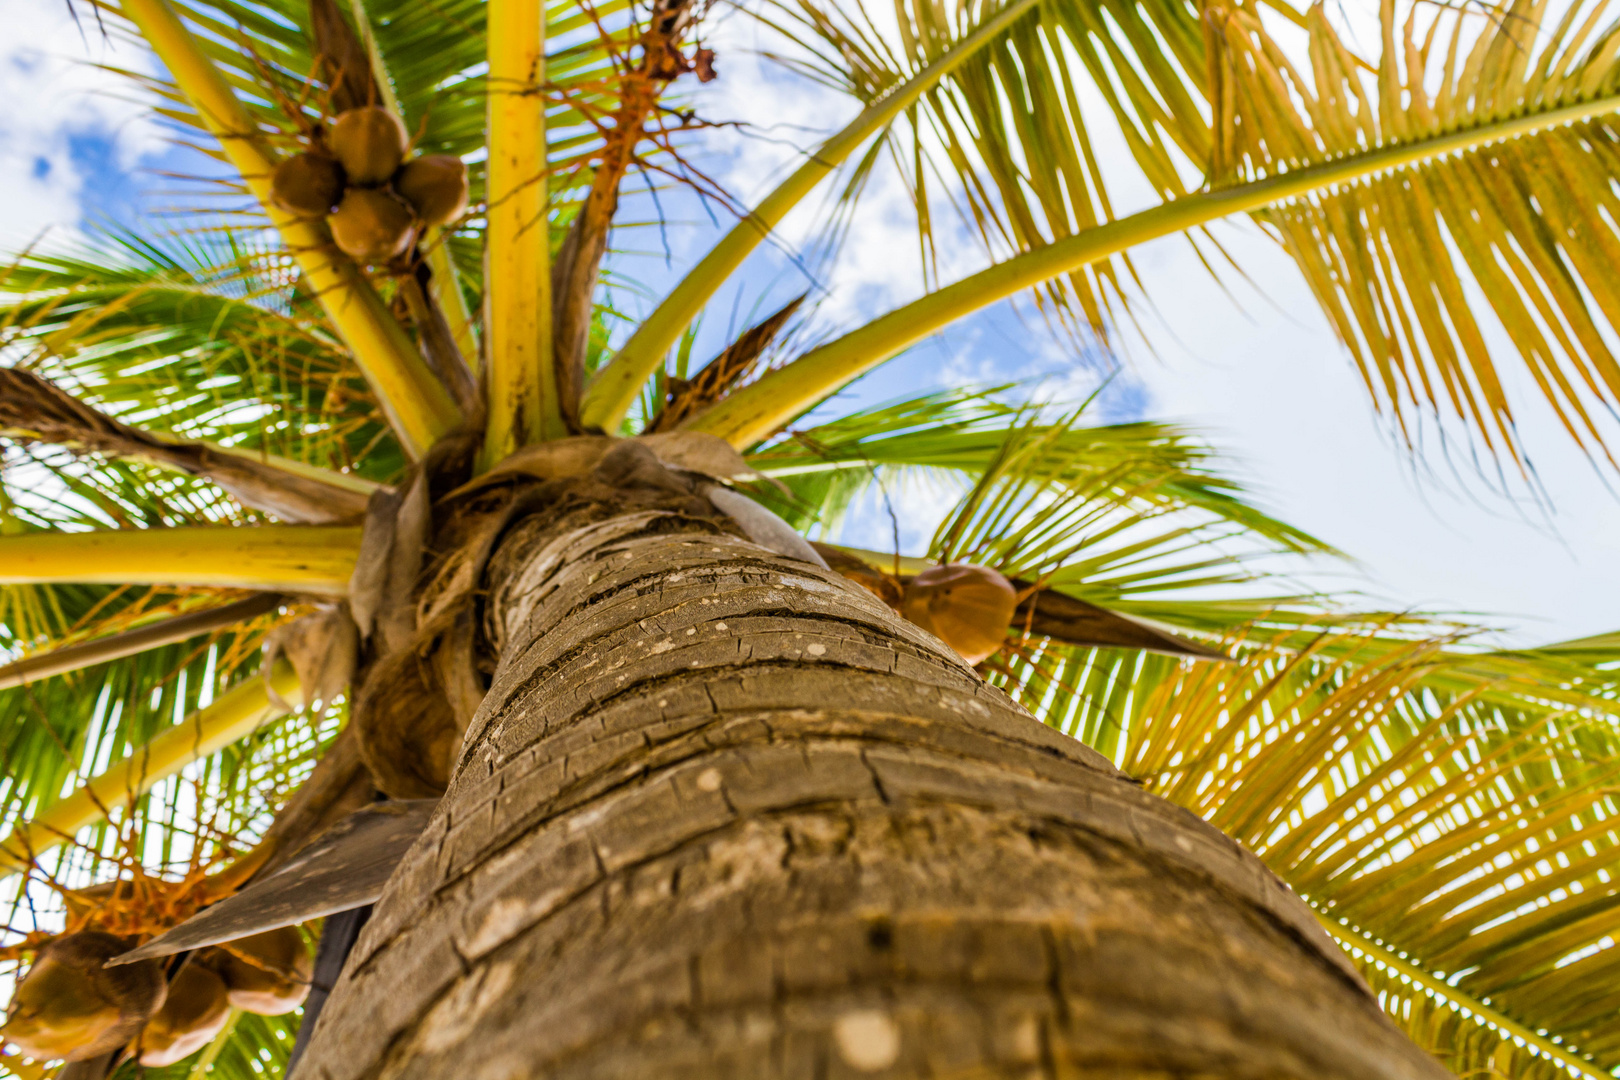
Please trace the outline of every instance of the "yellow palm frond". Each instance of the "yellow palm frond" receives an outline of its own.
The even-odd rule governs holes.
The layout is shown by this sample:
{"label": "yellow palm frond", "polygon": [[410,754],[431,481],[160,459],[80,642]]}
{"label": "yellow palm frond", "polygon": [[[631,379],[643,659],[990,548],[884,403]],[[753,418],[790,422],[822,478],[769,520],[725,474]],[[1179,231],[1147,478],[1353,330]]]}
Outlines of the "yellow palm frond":
{"label": "yellow palm frond", "polygon": [[[1620,198],[1613,185],[1620,168],[1620,129],[1613,112],[1463,153],[1441,156],[1294,199],[1257,215],[1294,257],[1334,328],[1353,353],[1372,396],[1414,442],[1414,408],[1466,421],[1493,452],[1519,455],[1507,360],[1515,356],[1570,435],[1589,449],[1602,449],[1604,435],[1596,414],[1620,401],[1620,369],[1605,337],[1620,325],[1620,292],[1613,269],[1620,254]],[[1383,0],[1380,64],[1370,74],[1334,32],[1320,3],[1309,12],[1308,70],[1297,67],[1252,6],[1212,2],[1204,10],[1214,113],[1210,177],[1216,187],[1231,186],[1364,152],[1610,96],[1620,87],[1620,27],[1606,2],[1574,3],[1550,26],[1547,0],[1516,0],[1484,10],[1415,5],[1399,22],[1394,0]]]}
{"label": "yellow palm frond", "polygon": [[[1383,630],[1348,632],[1325,624],[1302,648],[1284,648],[1260,630],[1238,645],[1241,663],[1228,665],[1082,651],[1037,657],[1020,671],[1013,688],[1071,725],[1154,791],[1203,816],[1254,851],[1316,908],[1340,941],[1358,947],[1391,1014],[1416,1039],[1464,1072],[1496,1062],[1505,1076],[1538,1076],[1514,1040],[1529,1041],[1541,1058],[1561,1054],[1594,1077],[1620,1065],[1620,1030],[1612,987],[1620,956],[1613,946],[1620,929],[1620,712],[1613,640],[1526,653],[1482,653],[1461,648],[1448,637],[1412,637]],[[1081,713],[1052,710],[1066,687],[1083,688]],[[1424,1002],[1415,1004],[1412,975],[1422,982]]]}

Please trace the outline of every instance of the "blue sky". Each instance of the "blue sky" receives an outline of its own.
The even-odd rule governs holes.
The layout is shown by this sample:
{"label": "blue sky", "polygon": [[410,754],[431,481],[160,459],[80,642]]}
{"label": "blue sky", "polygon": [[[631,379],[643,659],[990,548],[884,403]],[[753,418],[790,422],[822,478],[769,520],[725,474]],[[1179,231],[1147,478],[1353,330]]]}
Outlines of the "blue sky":
{"label": "blue sky", "polygon": [[[1099,402],[1099,420],[1158,419],[1178,422],[1206,434],[1263,506],[1355,556],[1356,565],[1321,564],[1301,575],[1313,587],[1362,591],[1381,604],[1483,615],[1521,645],[1620,629],[1620,508],[1613,474],[1599,475],[1527,397],[1519,425],[1552,505],[1552,511],[1508,499],[1432,446],[1416,459],[1390,438],[1291,263],[1253,228],[1238,223],[1220,232],[1264,291],[1230,281],[1225,293],[1180,240],[1160,241],[1134,253],[1147,288],[1146,340],[1121,339],[1127,359]],[[58,2],[0,0],[0,23],[12,31],[0,48],[0,140],[0,243],[12,249],[49,230],[48,242],[66,242],[101,219],[163,227],[153,213],[170,204],[160,172],[187,161],[141,114],[121,80],[88,67],[86,60],[142,67],[148,62],[133,50],[82,37]],[[699,356],[710,356],[733,321],[813,286],[827,326],[848,325],[916,296],[921,284],[903,193],[881,179],[868,194],[839,264],[812,283],[777,251],[762,252],[744,269],[740,297],[723,296],[700,339]],[[750,120],[759,138],[720,133],[697,151],[702,165],[743,199],[760,193],[800,146],[835,128],[848,107],[757,69],[745,31],[720,33],[720,80],[695,92],[694,101],[709,118]],[[950,386],[1018,379],[1039,380],[1041,394],[1077,400],[1097,388],[1101,367],[1075,362],[1040,327],[1004,307],[960,324],[887,366],[850,392],[866,401]],[[618,257],[616,267],[652,292],[667,284],[715,233],[696,201],[671,192],[661,197],[670,225],[626,235],[620,246],[648,253]],[[940,509],[937,496],[921,489],[901,494],[909,543],[921,542]],[[950,276],[974,267],[978,252],[965,240],[949,253]],[[631,199],[626,214],[650,215],[650,201]],[[645,309],[647,301],[628,294],[619,299],[628,310]],[[805,222],[790,220],[784,233],[793,242]],[[867,523],[866,533],[887,533],[887,520]]]}

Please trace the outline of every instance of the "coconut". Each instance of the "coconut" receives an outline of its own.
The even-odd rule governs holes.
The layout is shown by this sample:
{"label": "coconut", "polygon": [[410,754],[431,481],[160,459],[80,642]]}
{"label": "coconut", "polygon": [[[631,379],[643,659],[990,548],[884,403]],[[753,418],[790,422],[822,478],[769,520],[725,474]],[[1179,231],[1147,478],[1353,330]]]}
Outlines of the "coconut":
{"label": "coconut", "polygon": [[337,210],[328,220],[334,241],[343,252],[361,263],[381,263],[402,255],[409,249],[414,234],[414,213],[408,204],[387,190],[350,187]]}
{"label": "coconut", "polygon": [[905,587],[901,602],[901,612],[906,618],[939,637],[971,664],[979,663],[1003,647],[1017,604],[1016,590],[1004,576],[990,568],[969,564],[949,564],[930,568],[920,573]]}
{"label": "coconut", "polygon": [[342,197],[345,181],[343,169],[337,161],[327,156],[310,153],[300,153],[286,159],[277,165],[272,175],[271,192],[273,202],[285,211],[306,217],[326,216]]}
{"label": "coconut", "polygon": [[467,168],[460,159],[451,155],[428,155],[408,161],[393,178],[392,185],[395,191],[414,207],[420,220],[427,225],[441,225],[456,219],[465,211],[468,200]]}
{"label": "coconut", "polygon": [[366,106],[343,112],[336,118],[329,141],[350,182],[357,184],[381,184],[394,174],[402,162],[407,144],[406,132],[400,121],[387,110],[377,106]]}
{"label": "coconut", "polygon": [[147,1024],[139,1039],[139,1063],[145,1066],[158,1067],[173,1064],[194,1053],[213,1040],[223,1028],[229,1015],[230,1005],[226,984],[217,973],[197,963],[186,963],[169,984],[164,1004]]}
{"label": "coconut", "polygon": [[229,1003],[235,1007],[261,1015],[280,1015],[297,1008],[307,997],[313,973],[313,962],[302,935],[296,927],[288,926],[234,940],[221,947],[210,948],[198,954],[197,960],[217,973],[226,985]]}
{"label": "coconut", "polygon": [[33,1059],[77,1061],[97,1057],[125,1045],[163,1004],[166,990],[160,963],[150,960],[106,969],[102,965],[131,947],[122,939],[102,932],[86,931],[57,937],[42,947],[27,975],[16,987],[1,1036]]}

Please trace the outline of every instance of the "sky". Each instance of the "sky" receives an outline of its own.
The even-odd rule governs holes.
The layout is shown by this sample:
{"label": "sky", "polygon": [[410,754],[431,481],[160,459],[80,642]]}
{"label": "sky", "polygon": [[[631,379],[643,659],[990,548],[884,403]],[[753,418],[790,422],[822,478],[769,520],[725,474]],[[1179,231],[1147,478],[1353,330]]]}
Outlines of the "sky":
{"label": "sky", "polygon": [[[1345,551],[1353,562],[1318,562],[1296,575],[1306,586],[1365,594],[1368,604],[1471,615],[1503,630],[1502,643],[1526,645],[1620,630],[1620,477],[1591,465],[1523,394],[1518,425],[1545,493],[1545,506],[1496,491],[1467,464],[1433,444],[1416,456],[1391,436],[1291,262],[1252,226],[1235,222],[1219,231],[1255,284],[1213,279],[1183,240],[1156,241],[1133,254],[1145,287],[1145,339],[1119,335],[1121,357],[1095,408],[1099,421],[1151,419],[1178,423],[1204,435],[1221,452],[1222,464],[1264,508]],[[126,82],[93,64],[148,69],[149,59],[73,23],[62,0],[0,0],[0,102],[0,248],[68,242],[108,219],[163,228],[153,213],[165,205],[163,172],[186,160],[143,115]],[[698,352],[717,350],[728,328],[810,286],[820,325],[848,327],[918,295],[922,285],[907,200],[893,180],[881,174],[867,194],[840,260],[809,281],[780,250],[761,251],[744,269],[738,290],[722,295],[705,325]],[[852,115],[848,105],[762,67],[756,38],[735,18],[713,29],[720,79],[689,94],[702,115],[750,125],[713,131],[693,145],[693,159],[745,202],[765,191],[796,154]],[[1022,379],[1044,397],[1078,400],[1104,382],[1103,365],[1067,354],[1038,323],[1003,305],[921,344],[850,390],[845,400],[876,401],[940,388]],[[613,267],[637,285],[616,298],[628,310],[641,310],[717,235],[707,209],[677,191],[659,199],[668,224],[622,234]],[[919,548],[943,509],[935,492],[902,492],[905,547]],[[944,258],[948,279],[983,265],[979,251],[959,233]],[[783,247],[802,245],[809,214],[799,214],[783,228]],[[854,524],[852,541],[887,535],[887,520]],[[625,217],[651,218],[650,199],[628,201]]]}

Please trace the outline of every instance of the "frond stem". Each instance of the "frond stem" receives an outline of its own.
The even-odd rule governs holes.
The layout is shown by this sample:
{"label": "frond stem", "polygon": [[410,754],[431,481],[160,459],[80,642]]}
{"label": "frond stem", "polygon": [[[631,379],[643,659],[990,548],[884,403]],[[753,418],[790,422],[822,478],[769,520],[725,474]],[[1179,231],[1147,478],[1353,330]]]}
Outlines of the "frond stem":
{"label": "frond stem", "polygon": [[273,610],[286,599],[278,594],[266,593],[240,601],[182,615],[124,632],[31,656],[0,667],[0,691],[98,664],[126,657],[233,625]]}
{"label": "frond stem", "polygon": [[79,533],[43,532],[0,537],[0,584],[86,583],[214,586],[337,596],[344,596],[359,552],[361,527],[357,526],[260,525],[243,527],[184,527],[95,531]]}
{"label": "frond stem", "polygon": [[990,20],[912,78],[866,108],[855,120],[819,147],[808,160],[757,205],[678,284],[588,385],[582,402],[580,421],[583,428],[614,432],[671,347],[720,287],[780,222],[830,172],[928,90],[1038,4],[1040,0],[1013,0]]}
{"label": "frond stem", "polygon": [[271,204],[269,186],[273,163],[262,146],[258,126],[220,73],[165,0],[121,0],[121,12],[133,21],[220,143],[223,150],[265,210],[380,401],[387,418],[409,454],[418,458],[437,440],[461,424],[460,413],[444,386],[435,378],[401,326],[355,263],[337,253],[321,223],[294,217]]}
{"label": "frond stem", "polygon": [[762,440],[830,394],[917,341],[968,314],[1065,273],[1069,273],[1149,241],[1183,232],[1231,215],[1244,213],[1451,153],[1460,153],[1555,126],[1582,121],[1620,109],[1620,93],[1535,114],[1514,117],[1409,143],[1391,145],[1231,187],[1189,195],[1100,226],[1015,257],[927,295],[809,353],[728,396],[687,426],[722,436],[741,449]]}
{"label": "frond stem", "polygon": [[1506,1036],[1520,1040],[1541,1054],[1579,1075],[1594,1080],[1612,1080],[1607,1072],[1471,996],[1409,961],[1355,929],[1317,911],[1318,920],[1330,935],[1352,950],[1362,953],[1377,963],[1495,1028]]}
{"label": "frond stem", "polygon": [[486,357],[484,370],[487,398],[486,429],[481,461],[486,468],[523,445],[565,435],[553,355],[552,306],[549,237],[547,139],[545,121],[545,8],[541,0],[491,0],[488,8],[487,185]]}

